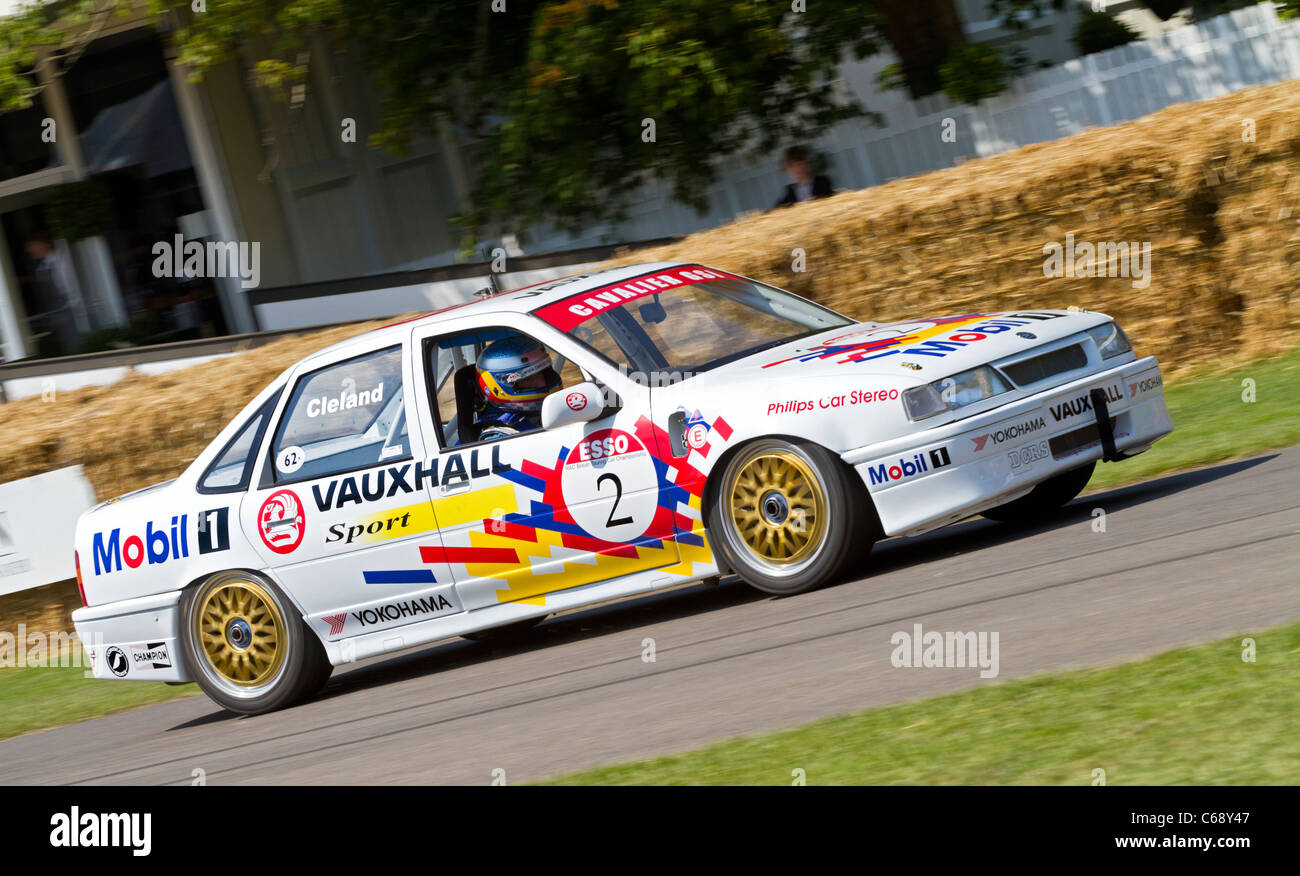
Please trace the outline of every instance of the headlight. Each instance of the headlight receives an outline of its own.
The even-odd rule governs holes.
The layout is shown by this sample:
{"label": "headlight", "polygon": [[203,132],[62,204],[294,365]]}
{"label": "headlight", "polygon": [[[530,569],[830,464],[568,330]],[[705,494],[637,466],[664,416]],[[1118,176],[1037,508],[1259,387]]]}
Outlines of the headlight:
{"label": "headlight", "polygon": [[973,404],[1001,393],[1009,391],[1010,387],[1004,379],[989,366],[981,366],[974,369],[941,379],[926,385],[909,389],[903,392],[903,400],[909,419],[916,421]]}
{"label": "headlight", "polygon": [[1117,356],[1131,351],[1131,344],[1116,322],[1112,321],[1092,329],[1087,332],[1094,341],[1103,360]]}

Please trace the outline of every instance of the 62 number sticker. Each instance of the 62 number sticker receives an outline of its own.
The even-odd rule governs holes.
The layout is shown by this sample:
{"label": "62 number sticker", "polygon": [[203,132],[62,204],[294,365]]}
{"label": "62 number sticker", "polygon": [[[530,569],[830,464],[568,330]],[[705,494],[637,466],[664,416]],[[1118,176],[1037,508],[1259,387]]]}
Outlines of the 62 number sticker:
{"label": "62 number sticker", "polygon": [[279,472],[286,474],[290,474],[299,470],[306,461],[305,451],[300,446],[291,446],[280,450],[276,457],[276,467]]}

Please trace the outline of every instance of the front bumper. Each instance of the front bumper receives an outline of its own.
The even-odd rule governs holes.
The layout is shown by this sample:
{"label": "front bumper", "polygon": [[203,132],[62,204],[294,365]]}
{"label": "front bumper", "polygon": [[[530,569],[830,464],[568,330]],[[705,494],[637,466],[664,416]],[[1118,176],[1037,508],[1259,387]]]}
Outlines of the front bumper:
{"label": "front bumper", "polygon": [[72,616],[76,631],[90,660],[94,677],[117,680],[179,682],[190,681],[181,663],[178,645],[180,591],[165,593],[77,609]]}
{"label": "front bumper", "polygon": [[1143,451],[1174,428],[1164,401],[1160,370],[1154,357],[1147,357],[1060,385],[977,415],[893,441],[847,452],[842,458],[855,467],[870,492],[886,535],[912,535],[942,526],[1016,498],[1047,478],[1101,459],[1118,459]]}

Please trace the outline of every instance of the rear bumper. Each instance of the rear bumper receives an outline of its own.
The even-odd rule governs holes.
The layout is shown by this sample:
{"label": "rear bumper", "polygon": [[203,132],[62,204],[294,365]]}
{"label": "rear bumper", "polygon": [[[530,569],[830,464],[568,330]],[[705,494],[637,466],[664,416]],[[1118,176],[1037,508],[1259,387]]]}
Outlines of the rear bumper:
{"label": "rear bumper", "polygon": [[1104,458],[1117,459],[1144,450],[1174,428],[1165,404],[1159,367],[1151,356],[1035,394],[981,414],[888,443],[851,451],[842,456],[864,478],[886,535],[910,535],[939,527],[1011,500],[1054,475]]}
{"label": "rear bumper", "polygon": [[183,682],[189,680],[182,667],[178,647],[178,605],[181,591],[166,593],[77,609],[72,616],[76,631],[90,660],[94,677],[113,680]]}

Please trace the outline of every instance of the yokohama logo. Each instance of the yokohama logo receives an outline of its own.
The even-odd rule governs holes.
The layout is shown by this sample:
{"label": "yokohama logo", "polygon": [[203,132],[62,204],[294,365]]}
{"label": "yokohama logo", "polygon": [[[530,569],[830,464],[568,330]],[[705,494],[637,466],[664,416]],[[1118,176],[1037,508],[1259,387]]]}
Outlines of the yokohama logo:
{"label": "yokohama logo", "polygon": [[990,438],[996,446],[1008,440],[1013,440],[1027,434],[1046,428],[1045,418],[1040,417],[1032,419],[1003,428],[971,439],[975,445],[974,450],[977,452],[983,450]]}
{"label": "yokohama logo", "polygon": [[328,624],[330,628],[329,633],[330,636],[335,636],[341,633],[346,623],[347,613],[323,616],[322,620]]}
{"label": "yokohama logo", "polygon": [[455,609],[452,603],[442,594],[435,594],[425,597],[419,597],[404,601],[386,604],[358,612],[352,612],[353,615],[363,627],[371,626],[416,617],[422,614],[436,615],[447,609]]}

